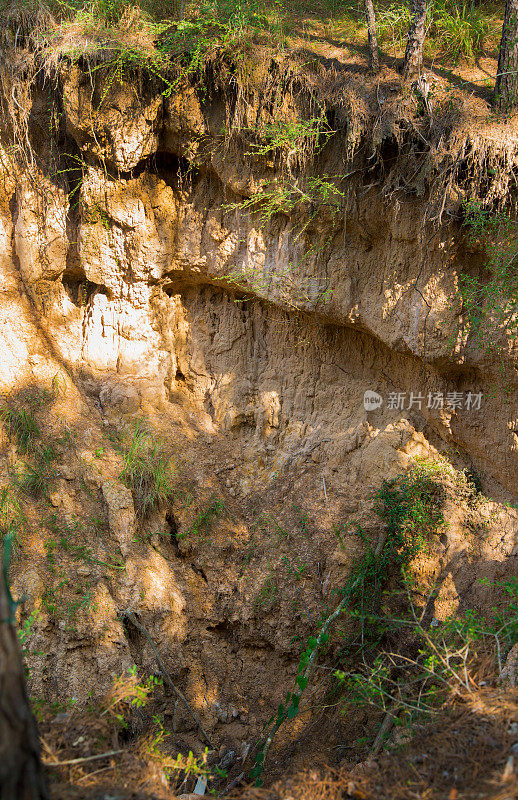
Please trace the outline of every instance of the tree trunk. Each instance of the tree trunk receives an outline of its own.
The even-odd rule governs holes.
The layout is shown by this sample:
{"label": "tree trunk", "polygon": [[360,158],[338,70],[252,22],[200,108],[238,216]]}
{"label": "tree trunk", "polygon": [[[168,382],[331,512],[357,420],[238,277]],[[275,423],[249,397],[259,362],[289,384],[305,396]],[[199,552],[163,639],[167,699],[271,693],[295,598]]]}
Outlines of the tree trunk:
{"label": "tree trunk", "polygon": [[422,68],[423,54],[423,48],[426,29],[426,22],[427,0],[411,0],[411,10],[413,17],[411,25],[408,33],[406,50],[403,68],[403,76],[405,80],[412,78],[419,74]]}
{"label": "tree trunk", "polygon": [[371,73],[375,73],[379,72],[380,67],[377,34],[375,12],[373,0],[364,0],[366,19],[367,19],[369,54],[369,68]]}
{"label": "tree trunk", "polygon": [[506,0],[504,21],[503,26],[493,104],[498,110],[509,110],[517,106],[518,77],[518,0]]}
{"label": "tree trunk", "polygon": [[29,704],[25,685],[24,672],[19,644],[12,618],[13,605],[7,584],[6,567],[2,569],[2,554],[0,550],[0,800],[49,800],[39,753],[39,744],[36,726]]}

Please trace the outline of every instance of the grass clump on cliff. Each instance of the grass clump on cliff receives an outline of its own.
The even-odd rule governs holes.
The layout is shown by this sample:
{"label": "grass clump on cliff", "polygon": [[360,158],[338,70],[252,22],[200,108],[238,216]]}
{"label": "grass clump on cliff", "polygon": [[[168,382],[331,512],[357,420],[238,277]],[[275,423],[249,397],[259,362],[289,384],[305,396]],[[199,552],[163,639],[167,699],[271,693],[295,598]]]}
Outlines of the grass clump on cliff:
{"label": "grass clump on cliff", "polygon": [[139,423],[134,432],[129,445],[124,454],[124,466],[121,476],[121,480],[132,492],[137,516],[142,519],[162,501],[170,499],[174,492],[173,478],[174,474],[171,458],[164,447],[163,443],[159,441]]}
{"label": "grass clump on cliff", "polygon": [[39,497],[47,494],[55,478],[55,470],[54,465],[59,456],[56,444],[50,437],[43,438],[36,416],[37,412],[49,407],[58,397],[60,390],[59,380],[55,377],[50,390],[42,387],[29,387],[7,401],[6,405],[0,412],[0,418],[8,437],[16,446],[19,453],[26,457],[21,466],[21,472],[14,471],[13,480],[23,492]]}
{"label": "grass clump on cliff", "polygon": [[0,416],[10,439],[15,440],[21,453],[25,454],[34,450],[36,443],[40,436],[40,432],[35,418],[33,413],[27,409],[14,407],[5,409],[1,412]]}

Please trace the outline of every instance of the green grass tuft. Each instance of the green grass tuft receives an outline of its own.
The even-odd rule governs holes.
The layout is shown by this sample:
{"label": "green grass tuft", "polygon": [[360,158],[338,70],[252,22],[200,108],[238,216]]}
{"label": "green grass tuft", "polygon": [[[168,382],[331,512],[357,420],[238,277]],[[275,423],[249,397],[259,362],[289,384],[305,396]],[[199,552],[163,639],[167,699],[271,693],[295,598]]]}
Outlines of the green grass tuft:
{"label": "green grass tuft", "polygon": [[158,441],[139,423],[134,432],[130,445],[125,454],[123,470],[121,474],[121,480],[132,492],[137,516],[142,519],[162,501],[168,500],[173,496],[174,490],[173,480],[174,476],[171,456],[166,451],[162,442]]}
{"label": "green grass tuft", "polygon": [[51,444],[49,445],[39,445],[34,449],[32,461],[24,464],[22,473],[18,477],[18,482],[21,489],[24,492],[38,497],[47,495],[55,479],[56,475],[54,467],[54,463],[58,458],[58,453]]}
{"label": "green grass tuft", "polygon": [[0,418],[5,426],[9,439],[15,441],[21,453],[26,454],[34,450],[41,435],[36,420],[32,411],[22,408],[11,407],[3,410],[0,414]]}

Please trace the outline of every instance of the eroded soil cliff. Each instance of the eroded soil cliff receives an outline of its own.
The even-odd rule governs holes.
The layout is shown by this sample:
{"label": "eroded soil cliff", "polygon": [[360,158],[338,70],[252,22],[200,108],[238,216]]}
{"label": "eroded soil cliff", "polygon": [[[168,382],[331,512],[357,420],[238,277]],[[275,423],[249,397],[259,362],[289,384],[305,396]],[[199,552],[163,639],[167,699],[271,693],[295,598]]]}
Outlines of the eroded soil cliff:
{"label": "eroded soil cliff", "polygon": [[[465,608],[488,609],[496,596],[489,584],[515,574],[517,519],[517,343],[496,327],[488,349],[464,325],[459,275],[484,275],[484,254],[462,231],[462,202],[476,197],[489,208],[507,197],[518,143],[513,124],[487,122],[484,103],[448,93],[437,76],[435,112],[424,117],[417,98],[387,67],[377,85],[324,60],[311,70],[270,59],[264,51],[246,85],[225,73],[208,75],[205,87],[179,83],[168,97],[147,77],[109,81],[103,73],[62,66],[55,83],[37,76],[26,99],[22,123],[4,118],[0,234],[0,381],[6,408],[30,411],[46,456],[35,463],[5,415],[1,457],[3,518],[18,531],[11,583],[28,631],[31,693],[43,704],[61,703],[56,726],[72,724],[73,710],[106,695],[116,677],[135,664],[142,675],[157,674],[156,654],[141,631],[127,620],[130,612],[145,626],[168,669],[221,754],[231,751],[236,773],[296,675],[300,647],[332,608],[356,558],[383,537],[383,525],[372,505],[379,484],[402,473],[415,458],[446,457],[456,470],[468,469],[486,498],[474,509],[450,487],[446,529],[419,563],[426,591],[438,583],[430,612],[437,621]],[[293,758],[341,761],[349,740],[376,735],[380,717],[320,710],[306,715],[282,742]],[[155,463],[172,473],[174,489],[148,508],[144,493],[124,478],[130,452],[156,446]],[[154,708],[173,732],[172,752],[200,751],[206,743],[185,708],[166,692]],[[271,142],[277,124],[297,126],[291,141]],[[84,734],[68,752],[88,756],[94,741]],[[130,736],[145,732],[149,717],[132,713]],[[382,403],[371,411],[363,401],[367,390],[381,395]],[[318,111],[321,126],[317,138],[308,127]]]}

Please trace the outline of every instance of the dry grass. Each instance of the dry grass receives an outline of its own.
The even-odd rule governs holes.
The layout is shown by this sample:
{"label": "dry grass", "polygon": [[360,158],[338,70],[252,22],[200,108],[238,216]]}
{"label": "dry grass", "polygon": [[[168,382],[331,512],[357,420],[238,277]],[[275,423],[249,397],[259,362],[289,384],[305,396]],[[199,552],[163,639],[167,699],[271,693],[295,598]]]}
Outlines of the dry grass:
{"label": "dry grass", "polygon": [[144,67],[148,63],[156,68],[165,63],[156,47],[156,28],[143,11],[137,7],[127,7],[116,24],[110,24],[102,17],[96,15],[93,10],[87,9],[79,12],[71,19],[45,29],[41,28],[35,39],[36,45],[41,54],[45,70],[49,74],[55,73],[63,59],[94,65],[111,61],[123,56],[129,60],[133,57],[136,63],[140,62]]}
{"label": "dry grass", "polygon": [[[481,688],[476,692],[463,696],[427,726],[415,726],[413,738],[399,744],[393,741],[394,750],[355,765],[352,752],[349,761],[336,768],[311,763],[310,757],[307,768],[285,776],[267,789],[248,786],[235,789],[225,796],[232,800],[329,800],[469,800],[510,800],[518,795],[518,774],[510,761],[511,749],[518,738],[518,691],[499,688]],[[166,747],[157,748],[157,739],[146,732],[127,743],[118,743],[111,720],[95,712],[73,709],[62,719],[46,712],[40,722],[46,757],[54,762],[122,747],[123,753],[111,762],[87,763],[52,771],[52,795],[55,800],[75,800],[98,797],[105,792],[125,799],[171,797],[171,790],[163,782],[163,772],[176,774],[178,762],[176,756]],[[79,736],[84,743],[78,749]]]}
{"label": "dry grass", "polygon": [[518,773],[514,767],[515,758],[511,763],[511,748],[518,738],[518,694],[517,690],[481,689],[477,692],[463,697],[431,724],[414,727],[414,737],[376,759],[371,759],[355,766],[344,764],[341,768],[315,767],[277,782],[269,789],[250,788],[234,793],[232,797],[241,800],[279,800],[290,797],[294,800],[332,800],[349,797],[361,800],[458,800],[503,800],[518,796]]}

